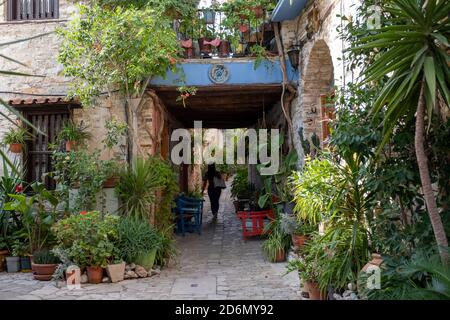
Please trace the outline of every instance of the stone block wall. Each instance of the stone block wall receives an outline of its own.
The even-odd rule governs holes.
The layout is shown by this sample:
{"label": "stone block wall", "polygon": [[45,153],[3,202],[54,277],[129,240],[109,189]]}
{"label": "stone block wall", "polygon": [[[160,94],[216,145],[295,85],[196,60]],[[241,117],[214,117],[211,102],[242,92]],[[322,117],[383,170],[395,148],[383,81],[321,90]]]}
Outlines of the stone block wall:
{"label": "stone block wall", "polygon": [[[59,19],[19,21],[6,21],[6,1],[0,1],[0,43],[33,37],[39,35],[43,36],[34,39],[0,48],[0,53],[23,63],[25,67],[0,57],[0,70],[5,70],[25,73],[40,76],[40,77],[6,76],[0,75],[0,97],[5,101],[18,98],[23,99],[58,96],[62,97],[66,96],[70,80],[62,75],[63,67],[57,61],[60,40],[54,32],[56,28],[62,27],[77,9],[70,0],[60,0]],[[124,101],[116,95],[99,98],[94,107],[86,109],[76,109],[73,114],[75,121],[84,123],[88,126],[92,136],[89,146],[90,150],[103,148],[102,140],[106,133],[105,122],[111,119],[116,119],[120,121],[125,121]],[[154,111],[152,99],[146,99],[142,112],[139,125],[139,131],[144,133],[138,138],[144,154],[151,152],[153,147],[150,137],[144,127],[151,126]],[[0,116],[0,140],[13,124]],[[102,154],[102,158],[109,158],[120,152],[120,147],[112,151],[105,150]],[[0,105],[0,111],[6,112],[5,108]],[[11,158],[16,157],[10,153]]]}
{"label": "stone block wall", "polygon": [[299,68],[300,80],[298,86],[298,95],[291,105],[291,113],[294,129],[294,145],[299,154],[300,161],[299,166],[303,165],[304,151],[302,145],[300,134],[303,133],[305,139],[311,142],[311,138],[315,133],[323,143],[322,121],[325,116],[322,112],[322,95],[331,95],[335,87],[342,87],[356,76],[345,70],[346,65],[342,52],[349,46],[339,38],[337,29],[342,23],[341,18],[336,15],[352,16],[355,9],[354,5],[361,0],[317,0],[309,1],[306,7],[295,20],[283,22],[281,31],[285,52],[293,45],[304,43],[301,51]]}
{"label": "stone block wall", "polygon": [[[23,42],[9,45],[0,48],[0,53],[21,62],[25,67],[2,58],[0,58],[0,70],[6,70],[42,76],[40,77],[8,76],[0,75],[0,97],[5,101],[16,98],[21,98],[25,99],[40,96],[66,96],[68,80],[61,75],[62,70],[62,66],[57,63],[56,59],[59,46],[59,38],[53,33],[55,29],[65,23],[75,8],[68,0],[60,0],[60,10],[59,19],[46,20],[14,21],[7,21],[6,16],[6,1],[1,1],[0,6],[0,43],[6,43],[12,41],[34,37],[42,34],[43,36]],[[12,124],[1,116],[0,119],[0,139],[11,128]],[[4,107],[0,105],[0,111],[7,113]],[[10,155],[12,159],[15,156]]]}

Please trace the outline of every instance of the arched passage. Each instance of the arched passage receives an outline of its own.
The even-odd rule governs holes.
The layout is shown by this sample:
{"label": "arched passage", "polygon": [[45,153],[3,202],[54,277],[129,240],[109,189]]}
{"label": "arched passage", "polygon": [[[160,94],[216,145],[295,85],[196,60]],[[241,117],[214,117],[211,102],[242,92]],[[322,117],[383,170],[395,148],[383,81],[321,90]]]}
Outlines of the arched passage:
{"label": "arched passage", "polygon": [[326,97],[330,96],[333,91],[334,81],[334,72],[333,63],[329,47],[324,40],[317,40],[314,44],[310,52],[307,56],[303,74],[303,86],[301,104],[301,109],[303,114],[304,124],[304,138],[311,141],[312,137],[317,136],[322,143],[326,134],[326,119],[328,118],[327,109],[325,107],[326,101]]}

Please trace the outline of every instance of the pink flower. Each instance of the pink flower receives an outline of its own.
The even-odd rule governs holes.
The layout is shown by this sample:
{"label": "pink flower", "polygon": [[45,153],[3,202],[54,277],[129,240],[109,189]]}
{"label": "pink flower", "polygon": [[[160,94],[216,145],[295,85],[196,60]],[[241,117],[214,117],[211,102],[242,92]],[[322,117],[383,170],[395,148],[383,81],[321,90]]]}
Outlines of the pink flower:
{"label": "pink flower", "polygon": [[23,188],[22,185],[17,185],[15,189],[16,194],[17,193],[19,193],[23,192]]}

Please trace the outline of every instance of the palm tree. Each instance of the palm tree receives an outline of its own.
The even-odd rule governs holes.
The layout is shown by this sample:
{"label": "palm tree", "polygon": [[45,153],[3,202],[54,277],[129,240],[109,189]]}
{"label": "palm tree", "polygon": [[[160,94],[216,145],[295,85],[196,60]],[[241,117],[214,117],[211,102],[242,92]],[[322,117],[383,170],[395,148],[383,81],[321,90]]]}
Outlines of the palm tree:
{"label": "palm tree", "polygon": [[448,108],[450,99],[450,70],[449,66],[450,56],[448,52],[449,47],[450,25],[449,17],[450,5],[449,0],[389,0],[385,6],[386,13],[390,15],[394,25],[375,30],[375,34],[362,38],[360,45],[353,50],[369,49],[378,52],[375,61],[364,72],[365,79],[364,84],[375,81],[382,81],[389,75],[388,79],[384,83],[371,111],[374,115],[385,109],[384,122],[384,137],[380,149],[388,142],[395,127],[402,118],[416,114],[415,131],[415,148],[422,186],[422,190],[442,262],[446,264],[449,262],[448,242],[433,191],[425,146],[427,129],[431,126],[433,112],[440,108]]}

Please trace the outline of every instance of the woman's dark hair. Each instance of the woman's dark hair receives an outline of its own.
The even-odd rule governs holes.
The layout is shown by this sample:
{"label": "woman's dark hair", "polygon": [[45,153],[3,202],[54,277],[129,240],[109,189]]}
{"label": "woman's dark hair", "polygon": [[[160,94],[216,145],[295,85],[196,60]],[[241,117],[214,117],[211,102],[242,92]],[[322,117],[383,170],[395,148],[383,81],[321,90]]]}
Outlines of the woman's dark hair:
{"label": "woman's dark hair", "polygon": [[208,167],[207,173],[207,177],[209,181],[213,181],[213,180],[217,173],[216,168],[214,162],[213,164],[209,164]]}

